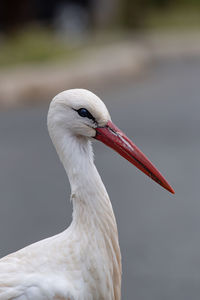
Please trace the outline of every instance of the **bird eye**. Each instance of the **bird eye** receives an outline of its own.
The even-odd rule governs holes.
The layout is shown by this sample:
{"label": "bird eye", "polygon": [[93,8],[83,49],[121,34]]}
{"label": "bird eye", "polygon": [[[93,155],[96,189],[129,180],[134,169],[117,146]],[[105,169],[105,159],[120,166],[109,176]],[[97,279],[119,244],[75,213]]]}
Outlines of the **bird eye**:
{"label": "bird eye", "polygon": [[90,113],[87,109],[83,108],[81,108],[77,110],[78,114],[82,117],[86,117],[93,120],[94,122],[95,120],[95,119]]}
{"label": "bird eye", "polygon": [[81,109],[77,110],[78,114],[82,117],[88,117],[89,112],[88,111],[88,110],[84,108],[79,108]]}

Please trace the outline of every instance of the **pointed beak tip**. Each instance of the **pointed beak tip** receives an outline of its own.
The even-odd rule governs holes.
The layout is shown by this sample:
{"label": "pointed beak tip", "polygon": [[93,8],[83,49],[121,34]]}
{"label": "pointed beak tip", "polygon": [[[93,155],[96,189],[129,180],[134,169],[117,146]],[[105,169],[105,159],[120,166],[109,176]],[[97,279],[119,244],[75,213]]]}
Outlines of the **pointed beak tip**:
{"label": "pointed beak tip", "polygon": [[163,185],[164,188],[172,194],[175,194],[175,190],[167,183],[167,185]]}
{"label": "pointed beak tip", "polygon": [[169,191],[170,192],[173,194],[175,194],[175,192],[173,188],[171,187]]}

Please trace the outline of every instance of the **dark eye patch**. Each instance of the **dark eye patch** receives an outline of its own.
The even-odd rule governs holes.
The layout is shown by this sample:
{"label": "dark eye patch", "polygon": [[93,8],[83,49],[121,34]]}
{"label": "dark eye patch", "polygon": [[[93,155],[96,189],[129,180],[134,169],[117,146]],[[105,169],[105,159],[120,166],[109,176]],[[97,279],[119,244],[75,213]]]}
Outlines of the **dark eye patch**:
{"label": "dark eye patch", "polygon": [[92,115],[88,110],[84,108],[79,108],[81,109],[76,110],[78,114],[82,117],[87,117],[89,119],[93,120],[95,123],[95,119]]}

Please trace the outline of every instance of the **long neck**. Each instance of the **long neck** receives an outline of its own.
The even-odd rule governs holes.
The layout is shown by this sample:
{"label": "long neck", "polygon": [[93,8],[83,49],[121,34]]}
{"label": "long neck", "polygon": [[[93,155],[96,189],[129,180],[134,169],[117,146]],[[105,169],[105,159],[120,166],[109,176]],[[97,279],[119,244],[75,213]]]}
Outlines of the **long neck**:
{"label": "long neck", "polygon": [[91,143],[87,138],[71,136],[65,132],[65,134],[57,135],[51,137],[69,178],[71,189],[71,198],[73,202],[73,220],[70,227],[74,230],[85,231],[90,235],[90,230],[95,230],[103,241],[104,240],[109,258],[109,260],[113,262],[113,282],[115,298],[113,299],[120,299],[121,279],[121,258],[118,240],[118,236],[117,227],[111,203],[103,183],[93,161],[93,155]]}
{"label": "long neck", "polygon": [[65,169],[69,179],[71,188],[71,199],[73,202],[73,224],[82,226],[86,222],[94,222],[99,226],[106,226],[106,222],[109,222],[112,229],[117,230],[116,223],[111,203],[105,187],[95,166],[93,160],[93,153],[91,143],[87,138],[81,137],[75,137],[65,133],[65,135],[60,136],[59,139],[53,139],[56,149]]}

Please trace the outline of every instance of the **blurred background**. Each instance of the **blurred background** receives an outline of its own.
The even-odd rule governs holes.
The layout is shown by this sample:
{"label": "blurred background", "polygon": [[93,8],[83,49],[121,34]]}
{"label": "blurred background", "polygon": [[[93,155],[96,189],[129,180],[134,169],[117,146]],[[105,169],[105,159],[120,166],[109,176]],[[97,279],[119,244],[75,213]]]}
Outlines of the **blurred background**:
{"label": "blurred background", "polygon": [[71,222],[72,207],[69,201],[70,191],[69,183],[48,135],[46,125],[46,117],[50,100],[61,90],[77,87],[90,89],[101,97],[108,107],[114,122],[144,151],[171,183],[176,192],[174,197],[146,177],[127,162],[99,143],[94,143],[96,163],[110,196],[117,219],[123,264],[122,299],[149,300],[198,300],[200,296],[200,204],[199,193],[200,163],[199,157],[200,143],[199,133],[200,127],[200,2],[196,0],[101,0],[48,1],[30,0],[7,1],[1,0],[0,7],[0,184],[1,197],[0,222],[0,257],[6,255],[40,239],[53,235],[65,229]]}

